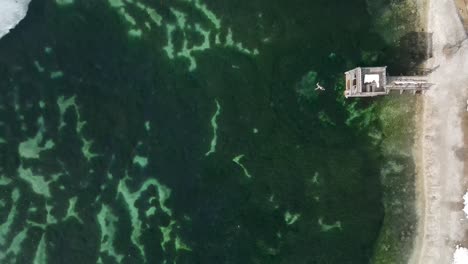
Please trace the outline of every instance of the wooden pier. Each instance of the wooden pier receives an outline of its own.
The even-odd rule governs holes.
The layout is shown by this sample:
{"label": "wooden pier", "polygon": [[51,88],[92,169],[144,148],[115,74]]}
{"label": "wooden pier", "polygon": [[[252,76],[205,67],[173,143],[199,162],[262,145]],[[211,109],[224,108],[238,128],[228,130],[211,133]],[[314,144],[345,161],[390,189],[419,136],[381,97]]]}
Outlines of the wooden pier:
{"label": "wooden pier", "polygon": [[423,92],[431,87],[433,84],[429,83],[426,76],[387,76],[386,70],[386,66],[384,67],[359,67],[349,71],[345,72],[346,84],[346,89],[344,93],[346,98],[351,97],[371,97],[385,95],[389,94],[393,90],[399,91],[401,95],[404,91],[409,91],[413,93],[419,92]]}

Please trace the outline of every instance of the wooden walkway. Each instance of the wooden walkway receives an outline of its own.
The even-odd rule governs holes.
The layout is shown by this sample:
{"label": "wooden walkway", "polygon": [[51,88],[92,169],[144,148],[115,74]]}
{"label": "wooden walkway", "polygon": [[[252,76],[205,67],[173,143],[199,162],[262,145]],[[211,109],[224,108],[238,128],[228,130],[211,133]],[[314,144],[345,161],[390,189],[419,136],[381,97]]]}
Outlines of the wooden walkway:
{"label": "wooden walkway", "polygon": [[406,91],[410,91],[414,93],[419,91],[423,92],[429,89],[432,85],[428,80],[426,76],[387,76],[387,82],[386,87],[388,91],[395,90],[400,91],[400,94]]}

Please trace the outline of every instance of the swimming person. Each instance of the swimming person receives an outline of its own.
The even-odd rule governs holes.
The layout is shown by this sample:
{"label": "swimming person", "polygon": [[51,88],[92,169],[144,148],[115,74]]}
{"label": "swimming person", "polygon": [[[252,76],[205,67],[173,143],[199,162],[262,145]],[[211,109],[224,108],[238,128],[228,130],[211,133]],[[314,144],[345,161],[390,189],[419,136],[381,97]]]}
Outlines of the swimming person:
{"label": "swimming person", "polygon": [[319,82],[317,82],[315,90],[323,90],[324,92],[325,88],[320,85]]}

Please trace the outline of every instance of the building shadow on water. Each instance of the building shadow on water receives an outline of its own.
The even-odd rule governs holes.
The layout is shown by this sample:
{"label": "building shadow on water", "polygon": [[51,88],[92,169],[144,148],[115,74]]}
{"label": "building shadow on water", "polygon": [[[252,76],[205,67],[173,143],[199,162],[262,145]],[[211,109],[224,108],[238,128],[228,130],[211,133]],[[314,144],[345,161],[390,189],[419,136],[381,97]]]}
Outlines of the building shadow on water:
{"label": "building shadow on water", "polygon": [[400,38],[398,44],[393,47],[388,54],[389,58],[389,69],[393,75],[422,75],[430,73],[432,69],[427,68],[423,66],[424,62],[433,56],[432,39],[432,33],[426,32],[418,32],[414,31],[406,34]]}

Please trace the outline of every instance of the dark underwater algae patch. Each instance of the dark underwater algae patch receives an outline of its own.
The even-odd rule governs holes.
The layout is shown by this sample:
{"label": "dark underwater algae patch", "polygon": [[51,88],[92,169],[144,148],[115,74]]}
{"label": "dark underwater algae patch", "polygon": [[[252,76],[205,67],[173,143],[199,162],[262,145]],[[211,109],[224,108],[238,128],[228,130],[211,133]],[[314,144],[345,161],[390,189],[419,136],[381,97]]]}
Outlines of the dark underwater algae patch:
{"label": "dark underwater algae patch", "polygon": [[369,145],[369,151],[374,153],[376,157],[374,161],[380,168],[380,175],[374,175],[379,178],[382,190],[382,202],[384,209],[383,220],[370,263],[382,263],[386,264],[407,263],[411,253],[417,229],[417,218],[415,204],[415,181],[416,169],[414,159],[412,155],[417,126],[422,100],[418,95],[408,94],[404,95],[389,95],[385,97],[370,99],[355,99],[351,102],[346,99],[340,99],[348,113],[346,124],[352,127],[368,140]]}
{"label": "dark underwater algae patch", "polygon": [[[379,264],[407,263],[412,250],[417,230],[417,226],[415,182],[417,170],[413,154],[422,104],[422,100],[418,95],[404,94],[402,95],[391,95],[373,100],[376,106],[375,113],[378,126],[373,136],[378,141],[380,154],[383,161],[380,175],[383,192],[383,202],[385,214],[379,237],[374,249],[374,254],[371,262]],[[376,1],[368,1],[368,9],[373,18],[374,30],[382,36],[388,44],[388,48],[382,52],[379,63],[387,66],[391,75],[411,75],[420,71],[422,63],[430,56],[430,34],[424,33],[425,23],[425,9],[423,1],[417,0],[378,0]],[[376,65],[377,61],[367,61],[372,65]]]}
{"label": "dark underwater algae patch", "polygon": [[[317,5],[315,21],[309,22],[309,11],[304,9],[298,13],[293,9],[305,1],[296,1],[280,12],[286,17],[296,12],[297,19],[284,24],[286,34],[281,44],[282,50],[275,46],[273,61],[251,66],[251,74],[244,69],[254,61],[245,59],[242,75],[232,74],[231,64],[234,59],[241,60],[236,52],[216,51],[226,60],[225,70],[223,78],[213,75],[213,62],[201,58],[197,74],[185,76],[186,68],[179,67],[183,78],[171,72],[175,67],[164,65],[158,70],[155,57],[146,58],[147,42],[128,40],[116,17],[106,10],[106,22],[116,22],[114,30],[107,32],[102,11],[94,12],[95,7],[104,7],[103,2],[75,5],[88,20],[83,20],[77,15],[67,17],[65,11],[51,17],[51,27],[59,36],[68,38],[53,48],[62,60],[59,64],[65,73],[67,91],[78,93],[89,128],[96,142],[93,146],[109,159],[112,152],[117,153],[117,164],[123,165],[115,168],[114,177],[121,177],[138,139],[143,138],[143,116],[157,125],[150,139],[154,148],[148,150],[154,175],[174,191],[170,202],[177,218],[184,212],[192,218],[181,227],[194,251],[184,253],[187,263],[368,263],[382,220],[381,192],[378,175],[382,158],[378,152],[379,133],[366,134],[375,127],[377,106],[372,100],[353,100],[337,106],[335,93],[324,93],[315,101],[299,109],[295,92],[291,89],[294,77],[315,68],[320,78],[334,72],[342,72],[342,62],[323,62],[332,51],[348,59],[359,53],[346,41],[340,42],[345,32],[340,32],[341,23],[337,23],[330,34],[326,28],[313,30],[323,4]],[[203,159],[210,134],[209,120],[214,106],[213,96],[222,104],[222,113],[219,119],[219,142],[217,154]],[[129,218],[122,203],[112,205],[120,219],[118,251],[136,253],[129,241]],[[245,154],[245,164],[252,174],[252,180],[245,179],[231,160],[233,155]],[[321,217],[327,225],[341,220],[344,230],[323,231],[317,223]],[[284,211],[302,213],[298,223],[290,226],[284,222]],[[149,237],[162,239],[158,230],[153,229],[144,234],[149,248],[154,246]],[[145,175],[137,170],[130,170],[136,188]],[[163,253],[159,248],[147,253],[149,260],[160,260]],[[326,46],[303,33],[325,36]],[[368,36],[367,27],[361,29],[356,25],[355,32],[364,38]],[[318,184],[310,183],[315,171],[320,175]],[[83,84],[72,85],[75,76],[83,77]],[[359,15],[353,11],[350,16],[358,17],[353,24],[362,26]],[[115,194],[109,191],[104,201],[113,201]],[[254,124],[261,131],[253,137],[251,132]],[[256,73],[266,71],[268,65],[272,70],[259,78]],[[152,88],[158,92],[153,98],[149,92]],[[110,132],[106,127],[114,127],[119,133]],[[178,118],[166,119],[168,112]],[[273,204],[268,199],[273,193],[275,197]],[[179,257],[170,252],[170,260]],[[124,259],[136,263],[138,259]],[[378,50],[373,45],[367,50]],[[255,114],[259,108],[263,115]],[[93,28],[91,36],[87,28]],[[89,232],[96,230],[90,225]],[[101,181],[98,177],[89,180]],[[303,47],[311,41],[310,47]],[[94,208],[88,212],[96,213]]]}
{"label": "dark underwater algae patch", "polygon": [[378,113],[382,134],[381,150],[385,163],[381,170],[381,181],[383,189],[383,201],[385,213],[384,220],[378,241],[376,245],[372,263],[407,263],[413,246],[414,238],[416,234],[417,220],[415,204],[415,178],[416,170],[412,153],[417,126],[416,125],[417,114],[421,104],[421,97],[410,95],[404,95],[402,96],[389,96],[379,100]]}

